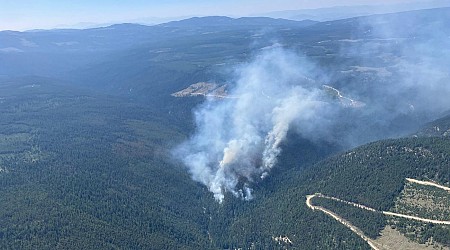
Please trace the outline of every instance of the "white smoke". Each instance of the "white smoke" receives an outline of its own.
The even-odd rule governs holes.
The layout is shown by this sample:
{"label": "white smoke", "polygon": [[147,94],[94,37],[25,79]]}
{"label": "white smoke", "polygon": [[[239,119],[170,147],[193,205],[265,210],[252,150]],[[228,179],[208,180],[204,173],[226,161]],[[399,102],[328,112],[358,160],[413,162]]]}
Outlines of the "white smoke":
{"label": "white smoke", "polygon": [[[209,99],[195,111],[197,130],[195,135],[178,147],[175,153],[189,169],[194,179],[206,185],[218,201],[222,201],[226,192],[245,199],[252,199],[251,184],[266,177],[276,164],[281,151],[281,145],[290,130],[299,133],[302,138],[319,143],[324,141],[347,148],[383,138],[403,136],[414,132],[424,123],[436,118],[450,108],[450,61],[448,17],[448,10],[429,11],[362,18],[352,31],[351,39],[325,40],[312,44],[325,48],[330,57],[312,57],[321,69],[297,54],[282,49],[280,45],[266,47],[250,62],[238,67],[230,96],[239,97],[222,100]],[[326,95],[322,89],[322,84],[330,84],[349,96],[365,103],[363,108],[342,107],[336,99],[330,102],[330,87]],[[344,23],[337,22],[338,27]],[[327,28],[322,27],[325,33]]]}
{"label": "white smoke", "polygon": [[177,149],[176,153],[188,167],[194,179],[206,185],[213,194],[216,200],[222,202],[225,192],[231,192],[234,196],[252,200],[252,192],[250,185],[254,180],[264,178],[277,162],[277,157],[281,151],[280,145],[285,138],[290,127],[294,123],[309,123],[313,119],[318,119],[317,114],[326,114],[327,104],[320,100],[320,85],[316,88],[306,76],[307,72],[312,66],[293,53],[278,48],[264,51],[252,61],[236,70],[237,78],[234,89],[230,91],[232,95],[239,98],[220,100],[208,99],[195,113],[197,128],[196,134]]}

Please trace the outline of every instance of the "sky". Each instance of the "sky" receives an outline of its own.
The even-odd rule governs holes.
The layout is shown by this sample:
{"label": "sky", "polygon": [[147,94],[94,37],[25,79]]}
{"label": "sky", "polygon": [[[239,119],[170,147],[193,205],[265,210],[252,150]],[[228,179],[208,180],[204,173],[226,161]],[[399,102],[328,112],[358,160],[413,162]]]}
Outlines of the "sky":
{"label": "sky", "polygon": [[[240,16],[247,16],[274,11],[306,9],[338,6],[405,3],[407,0],[320,0],[205,0],[102,0],[0,0],[0,30],[19,30],[42,29],[83,26],[129,22],[144,23],[152,23],[172,19],[179,19],[183,17],[215,15]],[[409,0],[416,2],[426,2],[432,0]]]}

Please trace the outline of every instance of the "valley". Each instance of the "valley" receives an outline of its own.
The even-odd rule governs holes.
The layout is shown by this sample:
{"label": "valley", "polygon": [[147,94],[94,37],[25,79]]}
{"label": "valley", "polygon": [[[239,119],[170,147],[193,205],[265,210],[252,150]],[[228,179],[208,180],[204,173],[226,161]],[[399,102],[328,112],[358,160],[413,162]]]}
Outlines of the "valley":
{"label": "valley", "polygon": [[0,31],[0,249],[402,249],[448,249],[450,245],[450,140],[449,65],[450,7],[324,21],[298,21],[255,17],[233,18],[216,16],[191,18],[157,25],[117,24],[101,28],[24,31]]}

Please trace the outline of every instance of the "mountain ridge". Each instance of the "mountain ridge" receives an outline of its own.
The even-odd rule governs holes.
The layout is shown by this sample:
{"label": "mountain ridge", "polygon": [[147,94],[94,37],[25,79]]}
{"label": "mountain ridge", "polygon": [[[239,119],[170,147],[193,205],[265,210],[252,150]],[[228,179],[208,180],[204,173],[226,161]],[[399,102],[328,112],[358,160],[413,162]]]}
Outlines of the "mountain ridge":
{"label": "mountain ridge", "polygon": [[307,20],[297,21],[290,20],[278,18],[260,17],[247,17],[233,18],[225,16],[209,16],[205,17],[194,17],[178,21],[174,21],[162,24],[156,26],[171,27],[188,27],[221,26],[261,26],[265,25],[272,26],[299,26],[297,27],[307,26],[316,23],[316,21]]}
{"label": "mountain ridge", "polygon": [[[81,249],[240,249],[370,249],[367,244],[350,230],[323,213],[309,209],[305,203],[307,195],[319,193],[379,210],[426,218],[439,216],[439,210],[448,213],[448,194],[407,182],[408,178],[450,186],[450,140],[446,134],[449,116],[434,120],[435,113],[420,117],[420,105],[432,103],[399,99],[407,94],[404,88],[394,89],[403,95],[391,96],[393,84],[402,79],[402,69],[398,65],[406,59],[399,46],[422,48],[417,41],[428,41],[431,23],[446,23],[448,9],[385,16],[390,20],[408,20],[407,16],[418,16],[412,34],[405,33],[412,24],[401,24],[401,30],[386,38],[367,32],[369,26],[360,26],[362,18],[315,24],[306,27],[284,26],[260,30],[265,25],[230,27],[207,26],[199,28],[153,27],[124,24],[106,28],[57,32],[15,33],[1,44],[24,51],[7,50],[0,52],[0,224],[0,249],[54,248]],[[175,158],[173,148],[192,136],[196,128],[194,113],[200,107],[214,104],[203,104],[204,98],[175,98],[171,95],[197,82],[234,83],[234,71],[269,49],[289,51],[309,60],[323,70],[317,71],[305,64],[306,79],[328,83],[315,85],[337,101],[329,105],[332,109],[361,100],[367,105],[362,109],[342,109],[337,115],[343,122],[326,131],[308,133],[308,128],[320,124],[303,122],[290,126],[285,141],[280,142],[278,162],[264,181],[256,177],[249,185],[255,198],[245,202],[227,191],[222,204],[217,203],[207,187],[193,180],[187,168]],[[418,244],[433,241],[450,247],[450,228],[390,218],[344,203],[315,197],[314,201],[357,226],[366,234],[377,239],[386,227]],[[193,85],[187,94],[207,95],[213,91],[225,92],[224,86],[203,84]],[[387,110],[379,116],[373,109],[386,104]],[[224,22],[246,23],[249,19],[232,20],[225,18]],[[378,90],[378,85],[387,88],[378,95],[370,95]],[[412,130],[430,121],[422,130]],[[437,89],[445,95],[445,84]],[[364,108],[373,112],[359,115]],[[420,90],[409,97],[428,92]],[[431,80],[428,76],[424,82],[429,86]],[[272,38],[279,38],[274,47]],[[426,203],[418,198],[427,196]],[[300,67],[294,67],[296,77]],[[192,22],[209,20],[198,18]]]}

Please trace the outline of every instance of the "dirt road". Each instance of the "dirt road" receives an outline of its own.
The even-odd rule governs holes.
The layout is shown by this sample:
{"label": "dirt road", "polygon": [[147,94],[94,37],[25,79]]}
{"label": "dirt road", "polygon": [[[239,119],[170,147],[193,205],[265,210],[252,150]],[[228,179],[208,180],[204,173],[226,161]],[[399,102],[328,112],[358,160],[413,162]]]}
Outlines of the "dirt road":
{"label": "dirt road", "polygon": [[433,182],[425,181],[421,181],[409,178],[406,178],[406,180],[410,182],[419,184],[423,185],[432,186],[445,190],[450,192],[450,187],[443,186],[435,183]]}
{"label": "dirt road", "polygon": [[[320,206],[316,206],[312,204],[312,199],[315,197],[319,197],[333,200],[357,207],[366,210],[373,212],[380,212],[386,215],[404,218],[419,221],[428,223],[437,224],[450,225],[450,221],[445,221],[428,219],[424,218],[391,212],[385,211],[378,211],[373,208],[368,207],[364,205],[348,201],[343,200],[338,198],[324,195],[320,193],[316,193],[314,194],[306,196],[306,203],[307,207],[313,210],[318,210],[330,216],[348,228],[369,244],[370,247],[375,250],[380,250],[376,243],[372,239],[368,237],[358,228],[353,225],[348,221],[341,217],[337,214],[327,209]],[[421,181],[409,178],[406,178],[407,181],[415,183],[422,185],[433,186],[445,190],[450,191],[450,188],[432,182],[426,181]]]}

